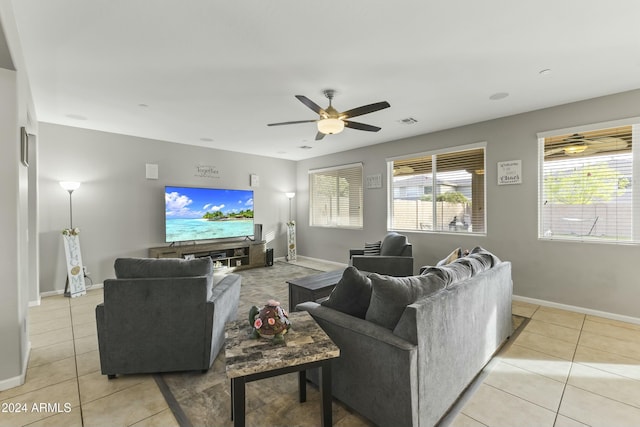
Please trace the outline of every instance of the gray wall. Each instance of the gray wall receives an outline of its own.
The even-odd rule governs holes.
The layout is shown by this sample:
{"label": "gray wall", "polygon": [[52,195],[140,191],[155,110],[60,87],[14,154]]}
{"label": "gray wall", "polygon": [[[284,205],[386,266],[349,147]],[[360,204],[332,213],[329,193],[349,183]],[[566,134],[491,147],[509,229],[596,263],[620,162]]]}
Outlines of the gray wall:
{"label": "gray wall", "polygon": [[[284,192],[293,190],[295,179],[295,162],[291,161],[237,153],[70,127],[41,123],[38,141],[39,146],[40,226],[40,292],[63,290],[66,276],[64,251],[60,231],[69,226],[69,194],[59,186],[59,181],[69,180],[82,182],[80,188],[73,193],[73,226],[81,228],[80,239],[83,261],[94,283],[102,283],[105,278],[113,277],[113,263],[116,257],[147,256],[148,247],[164,245],[164,185],[197,186],[254,190],[255,222],[264,224],[263,236],[268,236],[267,247],[274,248],[275,257],[285,256],[286,234],[283,224],[287,221],[289,205]],[[159,180],[149,180],[144,177],[146,163],[158,164],[159,168]],[[213,166],[218,171],[215,178],[197,176],[197,165]],[[259,187],[249,187],[250,174],[257,174],[260,178]]]}
{"label": "gray wall", "polygon": [[[365,175],[382,173],[386,181],[386,158],[436,149],[486,141],[487,217],[487,235],[482,237],[414,232],[407,233],[414,246],[415,266],[432,265],[456,247],[471,248],[479,244],[513,264],[514,294],[521,296],[621,315],[640,318],[636,265],[640,256],[640,247],[636,245],[591,244],[539,241],[537,237],[537,132],[640,116],[640,90],[629,92],[541,110],[378,145],[298,162],[297,175],[298,251],[301,255],[347,263],[349,248],[362,247],[363,243],[380,239],[387,230],[386,186],[382,189],[364,189],[364,228],[360,230],[343,230],[308,227],[308,169],[363,161]],[[496,186],[497,161],[522,159],[522,185]]]}

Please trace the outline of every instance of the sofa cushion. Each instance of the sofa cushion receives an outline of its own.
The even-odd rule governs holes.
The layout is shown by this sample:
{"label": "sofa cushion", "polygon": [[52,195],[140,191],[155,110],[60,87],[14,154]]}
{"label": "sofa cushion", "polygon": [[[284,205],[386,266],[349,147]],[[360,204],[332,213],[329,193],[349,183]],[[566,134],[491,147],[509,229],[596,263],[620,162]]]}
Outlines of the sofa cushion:
{"label": "sofa cushion", "polygon": [[372,290],[371,281],[365,273],[359,271],[357,268],[350,266],[345,269],[341,279],[332,291],[327,300],[324,301],[320,304],[334,309],[358,318],[364,319],[370,302]]}
{"label": "sofa cushion", "polygon": [[381,245],[380,255],[385,256],[401,256],[403,252],[405,247],[408,243],[408,240],[406,236],[393,232],[386,235]]}
{"label": "sofa cushion", "polygon": [[487,269],[492,267],[483,260],[479,259],[475,256],[468,255],[453,262],[465,265],[469,268],[471,272],[471,276],[472,276],[486,270]]}
{"label": "sofa cushion", "polygon": [[412,303],[421,298],[425,297],[438,291],[445,287],[445,283],[443,279],[433,274],[417,276],[399,277],[386,276],[373,273],[368,277],[371,279],[372,287],[371,301],[365,316],[365,319],[388,329],[393,330],[401,317],[407,305]]}
{"label": "sofa cushion", "polygon": [[381,245],[381,241],[376,241],[378,242],[369,243],[365,243],[364,251],[364,255],[367,256],[378,256],[380,255]]}
{"label": "sofa cushion", "polygon": [[457,261],[449,264],[433,267],[426,268],[422,273],[422,275],[427,275],[432,274],[442,279],[446,286],[468,279],[472,276],[472,267],[466,263],[458,262]]}
{"label": "sofa cushion", "polygon": [[439,261],[436,265],[436,266],[440,266],[449,264],[456,260],[457,259],[462,257],[462,252],[460,247],[459,247],[455,249],[443,259]]}
{"label": "sofa cushion", "polygon": [[480,246],[476,246],[471,250],[470,255],[477,254],[479,258],[483,258],[486,263],[490,263],[492,268],[498,264],[502,261],[496,256],[490,252]]}
{"label": "sofa cushion", "polygon": [[115,274],[117,279],[139,278],[178,277],[189,277],[206,276],[207,280],[207,300],[211,299],[213,287],[213,263],[210,257],[188,260],[177,258],[117,258],[114,264]]}

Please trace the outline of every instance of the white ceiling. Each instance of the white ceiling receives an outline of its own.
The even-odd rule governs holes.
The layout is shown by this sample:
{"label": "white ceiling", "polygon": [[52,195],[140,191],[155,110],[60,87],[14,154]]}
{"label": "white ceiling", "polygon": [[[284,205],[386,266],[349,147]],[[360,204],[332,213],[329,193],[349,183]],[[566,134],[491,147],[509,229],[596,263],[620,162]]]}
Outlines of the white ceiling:
{"label": "white ceiling", "polygon": [[[542,0],[530,1],[486,0],[383,0],[313,1],[301,0],[13,0],[14,8],[39,121],[294,160],[308,158],[574,101],[640,88],[640,0]],[[315,123],[268,127],[267,123],[318,118],[293,95],[305,95],[322,107],[329,105],[321,90],[329,88],[338,90],[333,105],[340,111],[384,100],[391,104],[391,108],[358,117],[356,121],[383,127],[377,134],[350,129],[315,142]],[[509,96],[500,100],[490,100],[491,95],[505,91]],[[399,121],[410,117],[419,121],[411,126]]]}

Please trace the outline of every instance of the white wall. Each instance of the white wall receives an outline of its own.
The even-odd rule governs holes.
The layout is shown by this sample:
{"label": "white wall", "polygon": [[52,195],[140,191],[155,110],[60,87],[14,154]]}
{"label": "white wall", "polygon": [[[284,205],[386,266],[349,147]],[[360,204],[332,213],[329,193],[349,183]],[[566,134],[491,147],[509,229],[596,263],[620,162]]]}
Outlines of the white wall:
{"label": "white wall", "polygon": [[[20,127],[26,127],[29,132],[37,132],[37,126],[28,123],[27,116],[35,117],[30,91],[14,19],[11,0],[0,0],[0,108],[0,143],[2,147],[2,154],[0,158],[0,193],[2,197],[2,204],[0,208],[0,234],[5,242],[3,254],[0,258],[0,270],[2,274],[2,283],[0,289],[0,390],[16,386],[24,382],[29,353],[28,326],[27,322],[30,279],[29,275],[31,263],[38,263],[37,258],[29,258],[37,229],[29,214],[29,197],[32,193],[29,170],[20,163]],[[37,288],[37,283],[33,281],[33,286]]]}
{"label": "white wall", "polygon": [[[255,222],[264,225],[263,236],[272,236],[266,247],[274,248],[274,256],[284,256],[286,231],[283,226],[288,216],[288,200],[283,193],[292,190],[295,182],[295,162],[291,161],[237,153],[70,127],[41,123],[39,132],[40,240],[40,292],[63,290],[66,276],[64,253],[60,231],[69,226],[69,194],[59,186],[59,180],[81,181],[81,187],[73,193],[73,225],[81,229],[80,240],[83,261],[94,283],[101,283],[106,278],[113,277],[113,263],[116,257],[147,257],[149,247],[164,245],[164,185],[177,185],[254,190]],[[197,176],[197,165],[210,165],[218,170],[217,178],[205,178]],[[144,177],[146,162],[159,165],[159,180],[149,180]],[[260,176],[260,187],[249,187],[250,173]]]}
{"label": "white wall", "polygon": [[[640,246],[538,241],[537,236],[537,132],[640,116],[640,90],[629,92],[541,110],[378,145],[298,162],[297,169],[298,254],[340,262],[348,262],[348,248],[362,247],[363,243],[380,239],[387,230],[386,186],[382,189],[364,189],[364,229],[351,231],[308,227],[308,169],[364,161],[364,176],[381,173],[386,178],[385,158],[483,141],[487,142],[486,160],[487,198],[487,237],[421,233],[407,233],[413,245],[416,271],[422,265],[432,265],[457,246],[468,248],[480,245],[513,263],[514,293],[520,296],[538,299],[626,316],[640,318],[640,306],[637,302],[639,292],[636,265],[640,256]],[[521,185],[496,186],[497,161],[522,159],[523,181]]]}

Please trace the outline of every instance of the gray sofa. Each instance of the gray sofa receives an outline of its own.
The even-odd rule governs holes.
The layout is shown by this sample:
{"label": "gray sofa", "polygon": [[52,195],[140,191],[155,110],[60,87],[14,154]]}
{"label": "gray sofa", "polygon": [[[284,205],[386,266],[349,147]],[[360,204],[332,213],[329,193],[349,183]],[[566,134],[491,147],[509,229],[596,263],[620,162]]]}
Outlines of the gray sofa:
{"label": "gray sofa", "polygon": [[[512,332],[511,311],[512,284],[510,263],[501,261],[481,248],[476,248],[472,254],[445,266],[426,268],[421,276],[399,278],[363,273],[349,267],[327,301],[322,303],[306,302],[298,305],[296,309],[308,311],[340,348],[342,355],[332,363],[332,392],[335,397],[380,426],[433,426],[439,421]],[[367,298],[367,278],[370,282],[370,302],[368,308],[361,303]],[[308,375],[313,380],[315,372]]]}
{"label": "gray sofa", "polygon": [[236,319],[240,295],[241,277],[235,274],[230,274],[214,284],[212,260],[208,258],[190,260],[170,259],[121,258],[115,261],[116,279],[104,280],[104,302],[96,307],[96,315],[100,360],[102,373],[112,378],[119,374],[149,373],[192,370],[207,371],[224,345],[224,323]]}

